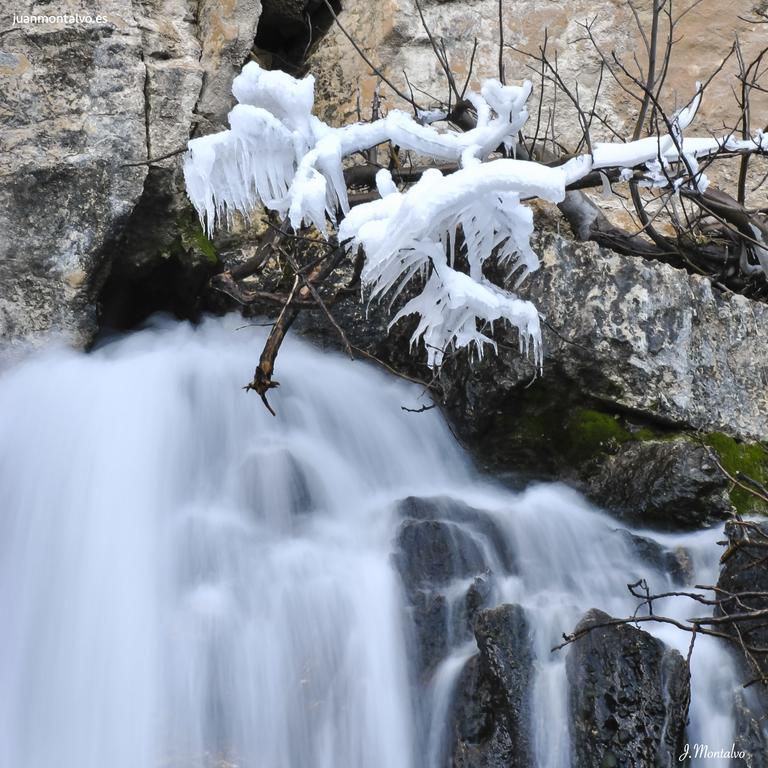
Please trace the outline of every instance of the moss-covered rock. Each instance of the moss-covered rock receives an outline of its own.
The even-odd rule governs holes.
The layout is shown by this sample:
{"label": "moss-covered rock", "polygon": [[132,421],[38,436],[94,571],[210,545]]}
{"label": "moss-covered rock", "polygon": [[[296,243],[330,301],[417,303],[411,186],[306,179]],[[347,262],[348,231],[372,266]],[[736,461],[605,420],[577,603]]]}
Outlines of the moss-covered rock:
{"label": "moss-covered rock", "polygon": [[197,261],[202,258],[215,266],[219,260],[219,255],[213,243],[204,233],[198,218],[191,209],[187,209],[178,218],[178,236],[174,243],[176,254],[183,260]]}
{"label": "moss-covered rock", "polygon": [[[750,487],[750,480],[764,487],[768,484],[768,449],[762,443],[741,443],[721,432],[715,432],[704,436],[703,441],[716,451],[722,466],[731,476],[745,485]],[[730,493],[731,502],[740,514],[760,513],[768,513],[768,506],[747,489],[734,483]]]}

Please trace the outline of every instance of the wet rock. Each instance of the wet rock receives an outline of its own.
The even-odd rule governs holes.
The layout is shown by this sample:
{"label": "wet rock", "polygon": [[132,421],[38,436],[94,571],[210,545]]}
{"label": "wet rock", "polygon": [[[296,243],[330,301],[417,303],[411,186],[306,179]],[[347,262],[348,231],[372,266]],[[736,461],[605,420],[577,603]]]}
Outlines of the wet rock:
{"label": "wet rock", "polygon": [[398,511],[401,516],[418,520],[446,520],[460,524],[477,533],[493,551],[500,561],[501,566],[505,572],[512,573],[516,571],[512,550],[507,539],[496,520],[486,511],[474,508],[460,501],[446,496],[430,497],[417,497],[411,496],[399,502]]}
{"label": "wet rock", "polygon": [[595,475],[589,480],[588,494],[592,500],[622,518],[636,524],[665,529],[684,529],[710,525],[728,518],[732,511],[729,495],[729,481],[717,466],[707,448],[687,440],[633,442],[624,445],[617,454],[606,458]]}
{"label": "wet rock", "polygon": [[[732,521],[725,526],[728,548],[723,556],[723,565],[717,585],[724,593],[757,593],[720,603],[716,615],[725,616],[752,610],[768,610],[768,572],[764,560],[768,546],[768,523],[743,523]],[[768,647],[768,626],[763,618],[749,622],[739,622],[739,630],[746,643],[759,647]],[[757,672],[768,677],[768,653],[762,654],[757,653],[755,657],[760,669],[748,671],[753,678]],[[736,637],[736,629],[731,625],[724,625],[724,631]]]}
{"label": "wet rock", "polygon": [[397,551],[395,561],[406,588],[412,590],[446,586],[452,579],[469,577],[484,571],[485,567],[482,550],[476,541],[461,527],[451,522],[434,520],[407,520],[401,525],[397,537]]}
{"label": "wet rock", "polygon": [[[405,520],[398,531],[393,559],[402,581],[408,602],[411,627],[417,658],[416,666],[422,674],[428,673],[448,652],[451,647],[469,635],[472,616],[487,597],[483,575],[487,569],[481,548],[471,535],[456,523],[436,520]],[[452,581],[474,579],[469,587],[451,587]]]}
{"label": "wet rock", "polygon": [[[722,602],[715,611],[717,616],[726,616],[753,610],[768,610],[768,572],[764,560],[768,543],[768,523],[742,525],[735,521],[725,525],[728,545],[717,586],[722,591],[719,595],[746,593],[753,594]],[[768,684],[755,683],[744,691],[736,692],[735,708],[738,741],[750,755],[768,755]],[[721,630],[735,638],[740,635],[746,645],[758,648],[768,648],[768,626],[763,618],[750,621],[740,621],[737,626],[725,624]],[[734,653],[741,684],[761,678],[768,681],[768,653],[753,652],[751,663],[738,646],[734,645]],[[765,758],[763,763],[755,762],[754,766],[768,764]]]}
{"label": "wet rock", "polygon": [[[573,643],[567,652],[566,665],[569,688],[570,726],[574,765],[606,768],[644,765],[675,766],[683,748],[690,690],[689,671],[681,655],[647,633],[627,625],[595,628]],[[576,631],[611,619],[608,615],[594,609],[587,613],[577,627]]]}
{"label": "wet rock", "polygon": [[472,638],[474,620],[479,611],[488,605],[494,573],[511,573],[515,570],[511,550],[496,520],[486,512],[447,497],[409,497],[398,502],[398,513],[405,518],[397,531],[393,561],[402,581],[407,600],[412,639],[416,652],[416,666],[420,676],[427,676],[451,649]]}
{"label": "wet rock", "polygon": [[684,548],[680,547],[672,549],[666,547],[649,537],[638,535],[620,528],[617,533],[627,544],[635,554],[639,558],[654,568],[670,576],[674,584],[680,586],[688,584],[693,574],[693,568],[690,555]]}
{"label": "wet rock", "polygon": [[731,764],[739,768],[768,768],[768,727],[765,720],[765,702],[760,701],[760,693],[755,690],[737,690],[734,696],[734,713],[735,729],[734,740],[735,752],[744,754],[743,758],[734,758]]}
{"label": "wet rock", "polygon": [[526,768],[532,764],[529,721],[533,655],[528,625],[524,611],[519,605],[505,605],[479,613],[474,628],[479,652],[466,664],[458,683],[453,713],[454,719],[454,738],[451,764],[457,768]]}

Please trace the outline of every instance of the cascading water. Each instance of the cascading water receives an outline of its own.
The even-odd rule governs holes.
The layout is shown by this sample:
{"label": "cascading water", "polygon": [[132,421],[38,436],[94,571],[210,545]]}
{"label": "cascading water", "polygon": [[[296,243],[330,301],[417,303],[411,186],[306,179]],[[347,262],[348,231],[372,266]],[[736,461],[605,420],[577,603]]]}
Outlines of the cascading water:
{"label": "cascading water", "polygon": [[[474,532],[492,562],[491,601],[522,604],[533,628],[535,656],[531,731],[537,766],[563,768],[570,765],[564,657],[549,650],[593,606],[623,617],[635,608],[622,586],[644,575],[659,588],[668,577],[652,571],[615,532],[616,524],[562,485],[540,485],[516,494],[480,480],[435,411],[415,415],[400,408],[417,405],[419,390],[371,369],[289,340],[281,353],[276,419],[239,388],[259,346],[253,329],[235,331],[232,322],[210,320],[197,328],[181,325],[145,331],[105,345],[91,354],[47,351],[0,375],[0,616],[0,765],[16,768],[191,768],[230,765],[246,768],[415,768],[444,759],[447,720],[456,679],[474,646],[456,637],[424,696],[415,695],[401,585],[391,554],[400,519],[396,501],[412,495],[450,497],[487,511],[517,567],[511,576],[491,550],[500,547]],[[734,677],[722,649],[700,638],[693,656],[690,741],[705,741],[714,749],[731,746],[732,726],[727,701]],[[717,530],[663,539],[689,549],[696,583],[717,579]],[[685,653],[689,637],[663,628],[652,630]],[[691,607],[672,600],[658,610],[684,618]]]}

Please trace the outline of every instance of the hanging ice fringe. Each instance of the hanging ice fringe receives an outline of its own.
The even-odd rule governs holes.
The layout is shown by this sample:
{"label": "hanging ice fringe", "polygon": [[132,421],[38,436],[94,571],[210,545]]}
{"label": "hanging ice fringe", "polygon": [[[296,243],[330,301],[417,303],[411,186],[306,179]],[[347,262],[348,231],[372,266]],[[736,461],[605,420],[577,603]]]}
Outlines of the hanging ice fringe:
{"label": "hanging ice fringe", "polygon": [[[468,96],[478,116],[476,128],[465,132],[440,130],[396,109],[377,121],[332,128],[313,115],[314,77],[298,80],[280,71],[265,71],[254,62],[247,64],[232,86],[238,103],[229,115],[230,130],[192,140],[183,166],[188,193],[207,231],[228,222],[234,211],[246,216],[262,205],[288,218],[295,229],[310,224],[322,232],[343,213],[338,235],[352,252],[362,247],[366,258],[361,278],[372,299],[395,298],[417,273],[425,277],[423,291],[402,308],[392,322],[409,313],[421,317],[412,341],[424,338],[430,366],[440,366],[447,349],[469,347],[480,356],[486,344],[495,345],[483,328],[501,320],[519,329],[522,350],[541,363],[541,334],[536,307],[485,279],[482,265],[493,254],[522,280],[540,264],[529,243],[533,228],[532,214],[523,201],[535,197],[557,203],[564,199],[566,186],[594,169],[646,167],[647,184],[666,183],[665,167],[683,154],[687,163],[725,147],[736,151],[742,143],[731,138],[684,139],[683,133],[695,116],[700,100],[700,88],[691,103],[674,116],[671,135],[624,143],[594,145],[593,155],[582,155],[556,167],[512,159],[487,159],[501,145],[515,149],[518,133],[528,118],[526,103],[532,89],[529,80],[518,87],[487,79],[479,92]],[[376,176],[380,199],[357,206],[350,211],[343,171],[344,158],[386,142],[435,160],[457,162],[459,170],[447,176],[432,168],[405,192],[400,192],[386,170]],[[458,231],[470,274],[455,270],[452,261]],[[707,178],[701,173],[695,181],[699,189],[706,188]],[[768,149],[768,138],[761,135],[746,143],[764,142]]]}

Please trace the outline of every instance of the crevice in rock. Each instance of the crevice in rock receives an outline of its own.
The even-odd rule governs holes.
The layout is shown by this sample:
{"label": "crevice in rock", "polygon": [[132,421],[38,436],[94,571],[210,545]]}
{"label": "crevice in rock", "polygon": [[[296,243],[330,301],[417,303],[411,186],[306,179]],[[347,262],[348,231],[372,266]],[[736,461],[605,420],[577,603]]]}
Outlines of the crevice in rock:
{"label": "crevice in rock", "polygon": [[141,51],[141,59],[145,74],[143,86],[144,108],[145,133],[146,155],[148,161],[152,158],[151,143],[150,118],[150,86],[149,81],[150,75],[144,51]]}
{"label": "crevice in rock", "polygon": [[[295,76],[305,74],[306,62],[313,45],[325,35],[333,23],[333,17],[323,0],[263,0],[262,13],[258,26],[254,47],[254,54],[258,60],[273,69],[281,69]],[[335,13],[339,13],[342,8],[341,0],[330,0]]]}

